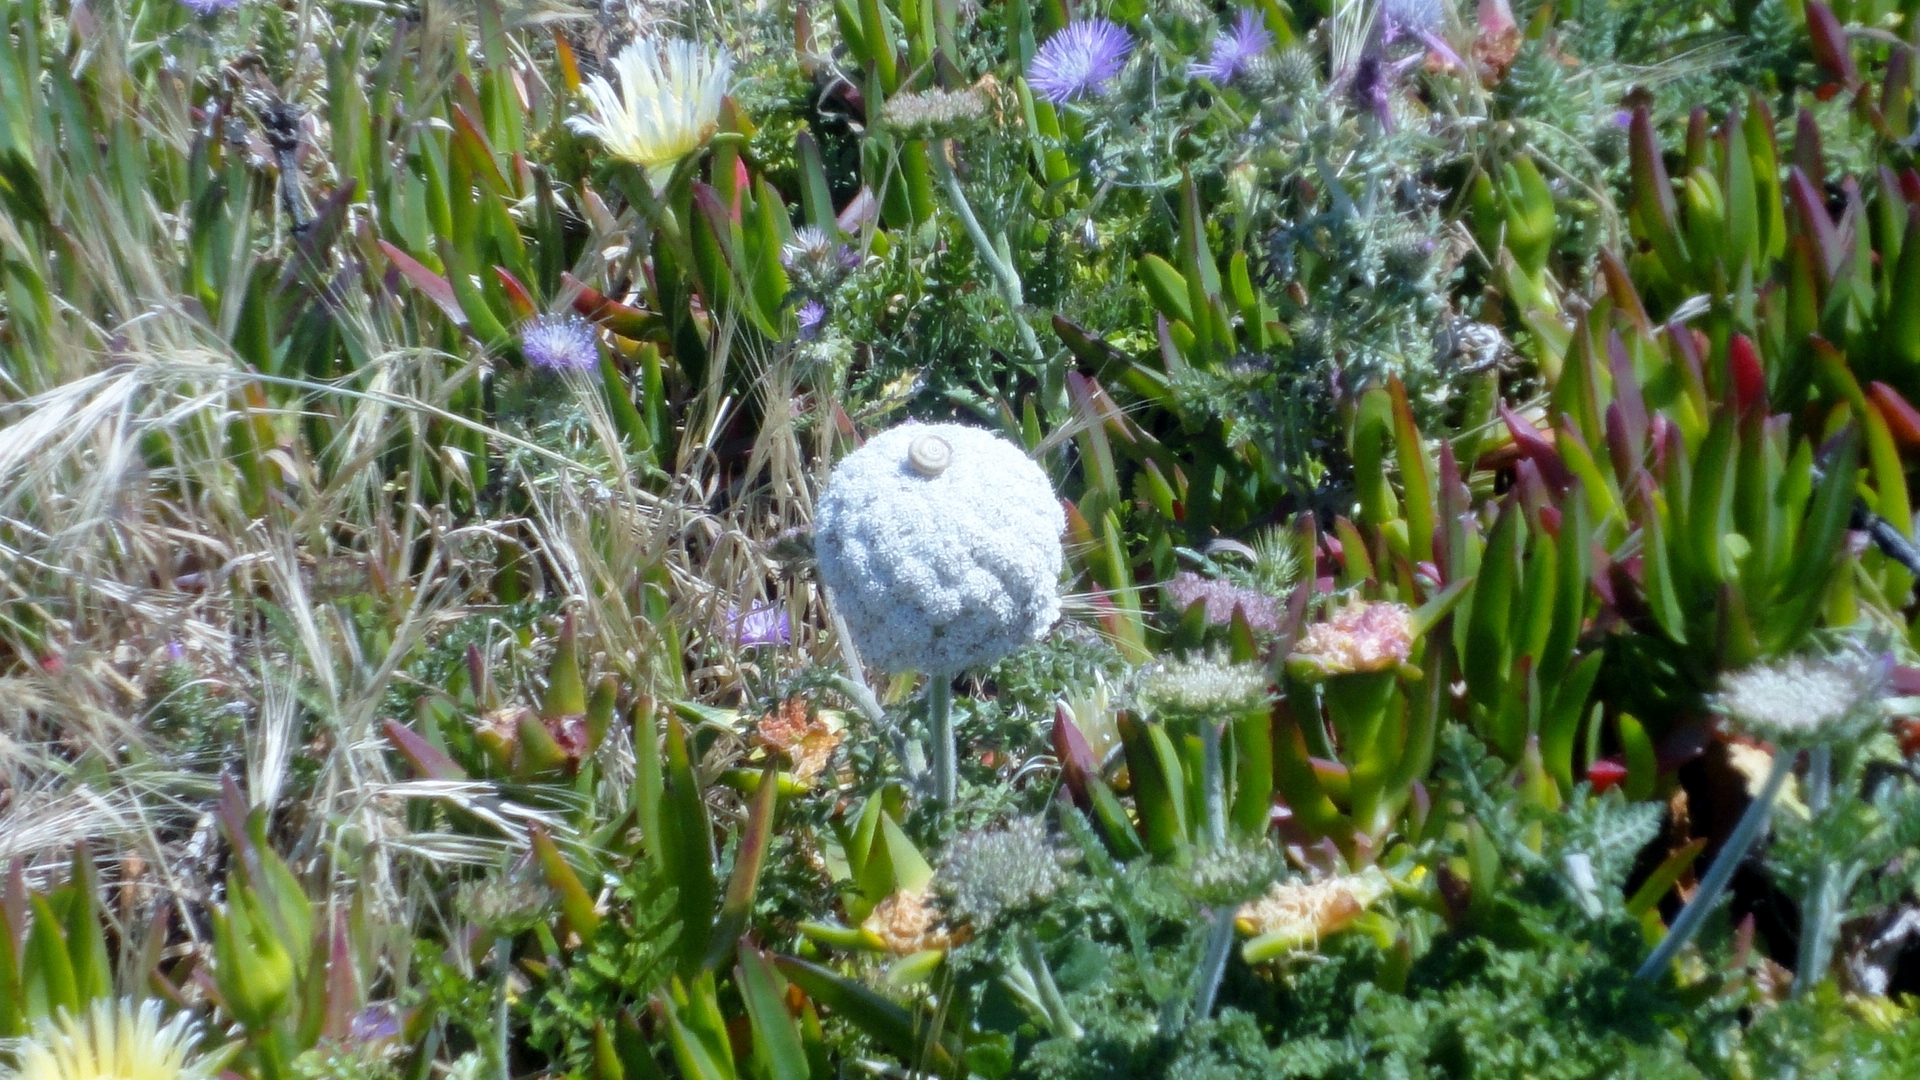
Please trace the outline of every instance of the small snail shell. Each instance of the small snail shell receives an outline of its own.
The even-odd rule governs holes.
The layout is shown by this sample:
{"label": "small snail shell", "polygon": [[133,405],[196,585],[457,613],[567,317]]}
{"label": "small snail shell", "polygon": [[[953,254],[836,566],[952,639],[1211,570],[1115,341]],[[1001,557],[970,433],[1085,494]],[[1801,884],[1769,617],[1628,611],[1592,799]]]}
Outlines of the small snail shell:
{"label": "small snail shell", "polygon": [[915,438],[909,447],[908,454],[909,463],[914,470],[923,476],[930,478],[940,475],[951,463],[952,449],[947,441],[935,435],[927,434]]}

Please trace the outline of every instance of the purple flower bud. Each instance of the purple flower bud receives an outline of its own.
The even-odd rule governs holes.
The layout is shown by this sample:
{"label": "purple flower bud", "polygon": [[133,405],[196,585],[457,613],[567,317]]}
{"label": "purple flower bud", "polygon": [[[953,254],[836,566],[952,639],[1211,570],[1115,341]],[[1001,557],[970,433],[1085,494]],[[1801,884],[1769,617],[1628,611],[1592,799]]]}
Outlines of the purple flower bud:
{"label": "purple flower bud", "polygon": [[1193,73],[1224,87],[1245,69],[1250,61],[1268,51],[1275,43],[1274,35],[1267,29],[1254,11],[1240,8],[1232,28],[1219,34],[1213,43],[1207,60],[1191,67]]}
{"label": "purple flower bud", "polygon": [[791,641],[790,617],[784,607],[776,604],[754,603],[744,613],[735,608],[729,611],[729,629],[734,642],[743,647],[783,645]]}
{"label": "purple flower bud", "polygon": [[819,300],[809,300],[796,311],[798,322],[799,338],[804,341],[816,340],[827,316],[827,309]]}

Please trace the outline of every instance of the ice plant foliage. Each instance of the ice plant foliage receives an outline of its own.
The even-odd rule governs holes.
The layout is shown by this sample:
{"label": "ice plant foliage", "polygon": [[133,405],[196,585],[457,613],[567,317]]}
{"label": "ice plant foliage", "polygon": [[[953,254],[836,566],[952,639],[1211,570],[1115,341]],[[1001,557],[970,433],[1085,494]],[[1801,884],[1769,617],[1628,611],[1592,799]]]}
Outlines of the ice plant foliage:
{"label": "ice plant foliage", "polygon": [[1852,653],[1829,657],[1799,656],[1747,668],[1724,678],[1716,702],[1718,708],[1747,733],[1766,740],[1794,744],[1822,741],[1842,733],[1852,724],[1871,717],[1871,711],[1886,691],[1889,666],[1884,658]]}
{"label": "ice plant foliage", "polygon": [[1295,647],[1289,662],[1298,668],[1325,676],[1391,670],[1406,660],[1410,654],[1412,639],[1412,612],[1405,605],[1355,600],[1339,610],[1327,621],[1309,626]]}
{"label": "ice plant foliage", "polygon": [[535,317],[526,324],[521,335],[522,353],[528,363],[541,370],[552,372],[590,372],[597,369],[599,362],[598,346],[593,325],[586,320],[574,314],[548,314]]}
{"label": "ice plant foliage", "polygon": [[816,513],[814,543],[820,576],[865,662],[888,671],[954,672],[995,661],[1042,634],[1058,618],[1064,513],[1045,473],[1015,445],[985,430],[955,424],[907,425],[883,432],[843,460],[832,473]]}
{"label": "ice plant foliage", "polygon": [[198,15],[205,16],[213,15],[236,8],[239,4],[239,0],[180,0],[183,5]]}
{"label": "ice plant foliage", "polygon": [[701,148],[716,130],[722,102],[731,82],[732,60],[725,50],[710,52],[686,40],[656,41],[640,37],[622,49],[611,64],[619,82],[617,88],[601,75],[592,76],[581,86],[587,112],[569,117],[566,124],[574,131],[597,138],[616,159],[642,166],[657,189],[679,161]]}
{"label": "ice plant foliage", "polygon": [[1072,22],[1047,39],[1034,54],[1027,75],[1029,85],[1036,95],[1057,105],[1088,96],[1104,96],[1122,69],[1134,46],[1133,37],[1123,28],[1104,17]]}
{"label": "ice plant foliage", "polygon": [[1207,60],[1192,65],[1192,72],[1222,86],[1229,84],[1246,69],[1250,61],[1268,52],[1275,43],[1274,35],[1267,29],[1256,12],[1242,8],[1237,14],[1233,26],[1218,35],[1212,45]]}
{"label": "ice plant foliage", "polygon": [[10,1070],[0,1069],[0,1076],[10,1080],[209,1080],[221,1071],[221,1056],[195,1054],[201,1030],[188,1013],[177,1013],[163,1025],[161,1003],[152,999],[138,1004],[129,999],[100,999],[77,1018],[62,1011],[57,1018],[39,1021],[18,1049],[17,1064]]}

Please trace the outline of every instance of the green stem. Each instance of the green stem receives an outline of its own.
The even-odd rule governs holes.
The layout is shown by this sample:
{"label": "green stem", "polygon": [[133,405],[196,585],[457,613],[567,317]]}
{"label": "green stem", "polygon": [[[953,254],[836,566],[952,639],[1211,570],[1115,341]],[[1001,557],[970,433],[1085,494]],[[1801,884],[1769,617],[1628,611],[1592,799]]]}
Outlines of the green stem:
{"label": "green stem", "polygon": [[1051,366],[1036,336],[1019,309],[1025,306],[1023,287],[1017,271],[1004,253],[1004,238],[998,244],[987,233],[972,210],[958,178],[948,160],[950,139],[929,146],[929,154],[935,174],[981,261],[986,264],[1007,303],[1019,337],[1032,362],[1053,380]]}
{"label": "green stem", "polygon": [[1056,983],[1035,935],[1030,928],[1022,927],[1015,932],[1021,958],[1035,984],[1039,999],[1054,1036],[1070,1039],[1079,1039],[1084,1033],[1082,1027],[1074,1020]]}
{"label": "green stem", "polygon": [[1195,998],[1196,1019],[1205,1019],[1210,1016],[1225,972],[1235,934],[1234,909],[1229,906],[1215,913],[1200,971],[1200,979]]}
{"label": "green stem", "polygon": [[[1814,867],[1801,908],[1801,934],[1792,991],[1793,996],[1801,996],[1821,979],[1830,962],[1837,901],[1833,858],[1822,855]],[[1829,748],[1823,745],[1810,750],[1807,777],[1808,806],[1811,816],[1816,822],[1829,803],[1831,791],[1831,754]]]}
{"label": "green stem", "polygon": [[1637,980],[1649,980],[1665,970],[1681,949],[1698,931],[1726,888],[1735,870],[1753,844],[1764,832],[1772,805],[1791,770],[1793,753],[1781,748],[1776,751],[1762,790],[1748,807],[1705,875],[1696,894],[1675,920],[1667,935],[1634,975]]}
{"label": "green stem", "polygon": [[928,691],[929,731],[929,754],[932,762],[935,786],[934,795],[936,804],[944,810],[953,807],[957,792],[957,752],[952,720],[951,674],[935,673],[931,676]]}
{"label": "green stem", "polygon": [[511,968],[510,950],[511,945],[509,937],[501,935],[496,940],[494,952],[495,986],[494,1044],[492,1051],[500,1080],[512,1080],[509,1062],[509,1010],[508,979]]}
{"label": "green stem", "polygon": [[1225,847],[1227,836],[1226,830],[1225,787],[1222,760],[1222,725],[1209,720],[1202,720],[1200,727],[1203,757],[1202,772],[1206,834],[1209,846],[1217,849]]}

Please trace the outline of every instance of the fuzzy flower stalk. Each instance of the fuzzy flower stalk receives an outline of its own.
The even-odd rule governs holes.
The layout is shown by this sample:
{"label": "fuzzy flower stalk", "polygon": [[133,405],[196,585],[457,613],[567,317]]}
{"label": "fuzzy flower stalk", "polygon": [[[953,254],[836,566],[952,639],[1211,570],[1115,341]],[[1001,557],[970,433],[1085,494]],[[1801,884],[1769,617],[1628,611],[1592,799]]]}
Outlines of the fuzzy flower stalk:
{"label": "fuzzy flower stalk", "polygon": [[1044,820],[1021,817],[1001,829],[966,833],[956,839],[934,881],[949,898],[949,907],[976,931],[985,932],[997,923],[1005,926],[1016,946],[1020,964],[1009,974],[1008,985],[1035,1016],[1057,1036],[1074,1040],[1084,1034],[1062,996],[1029,919],[1011,917],[1028,913],[1059,891],[1069,880],[1059,854],[1047,838]]}
{"label": "fuzzy flower stalk", "polygon": [[704,146],[717,129],[722,102],[731,82],[732,62],[727,51],[709,52],[692,42],[679,40],[661,42],[639,37],[621,50],[612,63],[618,87],[599,74],[589,78],[581,88],[587,111],[568,117],[566,123],[575,132],[594,137],[618,160],[640,166],[658,195],[677,164]]}
{"label": "fuzzy flower stalk", "polygon": [[0,1068],[0,1078],[7,1080],[211,1080],[220,1073],[225,1054],[202,1055],[195,1052],[202,1032],[188,1013],[178,1013],[163,1024],[160,1002],[152,1000],[137,1004],[129,999],[100,999],[77,1018],[63,1010],[54,1018],[39,1021],[20,1044],[14,1068]]}
{"label": "fuzzy flower stalk", "polygon": [[1015,445],[985,430],[954,424],[905,424],[877,435],[834,468],[815,514],[814,546],[820,580],[840,621],[864,662],[888,672],[921,671],[929,674],[928,709],[935,800],[950,807],[957,788],[956,754],[951,723],[951,683],[956,673],[993,662],[1041,636],[1058,617],[1064,514],[1046,474]]}
{"label": "fuzzy flower stalk", "polygon": [[[1223,731],[1229,723],[1266,723],[1266,710],[1271,700],[1268,669],[1258,663],[1232,663],[1220,656],[1163,662],[1148,670],[1134,695],[1144,710],[1163,721],[1196,723],[1201,738],[1203,801],[1208,848],[1218,852],[1227,846],[1227,802],[1222,750]],[[1194,1003],[1196,1014],[1205,1017],[1211,1012],[1230,952],[1234,933],[1234,912],[1228,907],[1214,912]],[[1263,826],[1266,806],[1258,807]]]}
{"label": "fuzzy flower stalk", "polygon": [[[1725,677],[1712,704],[1737,731],[1776,744],[1765,780],[1663,940],[1636,973],[1636,979],[1650,980],[1664,971],[1714,910],[1737,868],[1757,840],[1767,832],[1769,816],[1801,750],[1809,751],[1808,807],[1815,815],[1824,809],[1831,786],[1831,747],[1860,738],[1880,718],[1879,703],[1887,692],[1891,658],[1852,652],[1828,657],[1799,656],[1751,667]],[[1793,992],[1799,995],[1818,980],[1830,961],[1837,916],[1830,879],[1833,875],[1833,859],[1817,869],[1802,905],[1803,925]]]}

